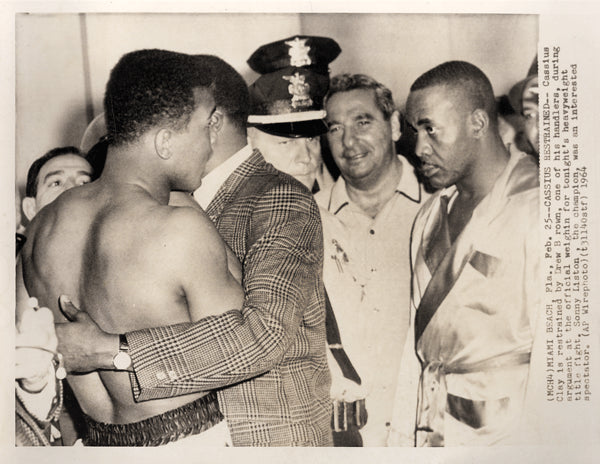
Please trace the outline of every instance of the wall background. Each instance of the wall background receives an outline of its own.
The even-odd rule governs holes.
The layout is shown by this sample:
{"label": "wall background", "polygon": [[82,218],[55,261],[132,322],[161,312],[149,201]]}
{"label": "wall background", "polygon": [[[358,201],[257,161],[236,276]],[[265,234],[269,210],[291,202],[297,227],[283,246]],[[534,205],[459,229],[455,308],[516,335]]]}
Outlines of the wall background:
{"label": "wall background", "polygon": [[536,53],[538,36],[538,17],[533,15],[318,14],[224,13],[164,14],[83,13],[79,14],[17,14],[16,19],[16,146],[15,173],[17,186],[23,193],[27,170],[33,161],[51,148],[67,145],[79,145],[85,129],[92,118],[101,112],[103,92],[111,68],[124,53],[141,48],[163,48],[182,52],[215,54],[230,62],[251,84],[257,76],[246,64],[246,60],[260,45],[297,34],[320,35],[333,38],[341,45],[342,53],[331,65],[332,74],[343,72],[361,72],[371,75],[392,89],[398,107],[403,108],[410,84],[423,72],[444,61],[458,59],[469,61],[480,67],[489,77],[497,95],[506,94],[512,85],[524,77]]}

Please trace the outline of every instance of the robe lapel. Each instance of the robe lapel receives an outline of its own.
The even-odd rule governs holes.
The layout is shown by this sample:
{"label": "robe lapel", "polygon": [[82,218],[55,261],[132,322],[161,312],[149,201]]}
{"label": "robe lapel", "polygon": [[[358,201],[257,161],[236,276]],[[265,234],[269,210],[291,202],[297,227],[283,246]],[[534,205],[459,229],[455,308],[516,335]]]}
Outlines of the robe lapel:
{"label": "robe lapel", "polygon": [[473,248],[471,238],[468,229],[472,230],[468,224],[452,245],[445,256],[431,276],[417,310],[415,318],[415,341],[418,342],[425,329],[437,310],[452,288],[461,272],[473,253]]}
{"label": "robe lapel", "polygon": [[[477,249],[477,241],[486,239],[480,235],[482,231],[486,229],[498,215],[510,198],[499,196],[492,191],[474,211],[471,219],[456,239],[439,265],[432,274],[421,299],[416,313],[415,328],[415,338],[417,342],[435,313],[454,285],[467,263],[471,260]],[[419,253],[425,254],[422,248]],[[423,261],[422,265],[427,266]]]}
{"label": "robe lapel", "polygon": [[[476,241],[483,241],[487,238],[482,234],[505,208],[507,203],[511,201],[513,196],[531,188],[535,188],[538,183],[535,172],[524,178],[514,175],[516,170],[525,168],[531,162],[526,155],[517,152],[511,153],[511,157],[506,167],[489,193],[476,208],[471,219],[457,238],[439,265],[432,274],[418,305],[415,318],[415,342],[417,343],[435,313],[452,288],[465,266],[472,257],[476,250]],[[417,257],[417,266],[426,266],[424,257],[430,241],[436,239],[435,232],[436,219],[439,214],[440,200],[438,197],[425,217],[427,222],[422,228],[420,246]]]}
{"label": "robe lapel", "polygon": [[439,199],[439,206],[434,227],[433,226],[432,235],[436,240],[430,240],[424,254],[425,261],[431,273],[433,273],[446,255],[451,247],[451,243],[448,222],[448,205],[449,199],[447,195],[442,195]]}

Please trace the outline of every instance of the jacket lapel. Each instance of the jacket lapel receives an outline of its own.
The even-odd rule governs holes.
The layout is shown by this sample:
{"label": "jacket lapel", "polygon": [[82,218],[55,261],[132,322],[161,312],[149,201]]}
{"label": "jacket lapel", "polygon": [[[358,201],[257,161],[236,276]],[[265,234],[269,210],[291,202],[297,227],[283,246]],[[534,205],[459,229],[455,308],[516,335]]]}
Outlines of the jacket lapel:
{"label": "jacket lapel", "polygon": [[255,149],[250,157],[237,167],[231,175],[226,180],[219,189],[213,199],[209,204],[206,211],[213,222],[216,222],[217,218],[222,214],[224,208],[236,196],[244,182],[258,167],[261,162],[264,162],[262,156],[259,151]]}

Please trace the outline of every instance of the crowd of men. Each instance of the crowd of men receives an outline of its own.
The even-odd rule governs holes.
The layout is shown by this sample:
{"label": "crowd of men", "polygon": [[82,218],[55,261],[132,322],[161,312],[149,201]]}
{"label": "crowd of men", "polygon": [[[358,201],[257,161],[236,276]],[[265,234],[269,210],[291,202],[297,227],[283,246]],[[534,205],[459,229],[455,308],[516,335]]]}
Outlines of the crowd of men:
{"label": "crowd of men", "polygon": [[[104,97],[105,135],[87,156],[74,147],[52,150],[31,166],[22,208],[29,220],[17,258],[17,444],[32,445],[57,443],[64,375],[84,417],[75,437],[85,446],[424,446],[481,445],[519,442],[525,425],[539,298],[537,78],[533,72],[515,87],[531,155],[504,141],[491,82],[478,67],[463,61],[447,61],[424,73],[412,84],[402,117],[389,89],[370,75],[345,73],[330,78],[329,65],[342,51],[335,41],[325,37],[295,36],[259,47],[247,62],[261,76],[249,87],[238,72],[220,58],[153,49],[127,52],[112,69]],[[396,152],[403,129],[413,142],[412,153]],[[323,160],[327,149],[340,175],[334,180]]]}

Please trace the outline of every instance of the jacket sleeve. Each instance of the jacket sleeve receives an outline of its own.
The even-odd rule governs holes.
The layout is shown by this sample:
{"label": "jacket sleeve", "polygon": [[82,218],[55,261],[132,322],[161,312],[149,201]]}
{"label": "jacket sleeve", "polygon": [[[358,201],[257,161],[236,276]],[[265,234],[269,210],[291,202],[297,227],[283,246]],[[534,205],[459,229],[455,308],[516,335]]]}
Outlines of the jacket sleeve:
{"label": "jacket sleeve", "polygon": [[[243,308],[231,310],[218,316],[210,316],[193,323],[184,323],[163,327],[139,330],[127,334],[134,370],[130,375],[136,401],[174,396],[224,387],[256,376],[268,371],[281,362],[292,343],[299,344],[299,349],[307,349],[308,340],[297,336],[300,324],[306,324],[306,319],[324,321],[322,274],[323,249],[320,216],[312,196],[295,184],[279,184],[264,193],[255,205],[249,223],[243,231],[247,236],[247,251],[242,261],[245,298]],[[320,293],[320,298],[308,298],[315,292]],[[308,301],[319,301],[310,306]]]}

